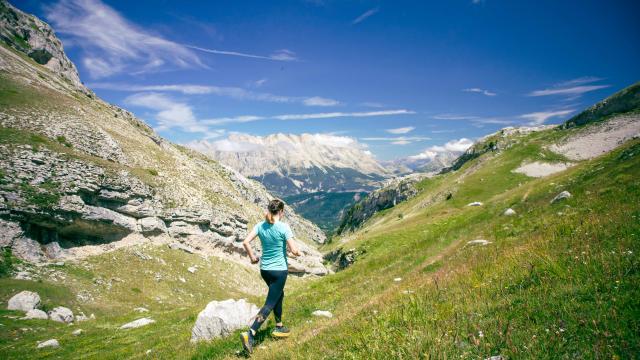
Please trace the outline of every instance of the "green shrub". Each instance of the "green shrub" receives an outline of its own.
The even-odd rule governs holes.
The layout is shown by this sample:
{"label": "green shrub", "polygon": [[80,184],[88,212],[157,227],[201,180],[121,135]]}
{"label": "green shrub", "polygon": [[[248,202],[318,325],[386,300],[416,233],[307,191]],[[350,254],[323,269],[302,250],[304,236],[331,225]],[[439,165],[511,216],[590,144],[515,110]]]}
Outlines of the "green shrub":
{"label": "green shrub", "polygon": [[56,139],[60,144],[62,144],[67,147],[72,147],[72,144],[67,140],[65,136],[59,135],[61,136],[57,136]]}
{"label": "green shrub", "polygon": [[10,248],[3,248],[1,252],[2,252],[0,259],[0,278],[7,277],[11,275],[14,269],[14,259],[12,255],[12,252]]}

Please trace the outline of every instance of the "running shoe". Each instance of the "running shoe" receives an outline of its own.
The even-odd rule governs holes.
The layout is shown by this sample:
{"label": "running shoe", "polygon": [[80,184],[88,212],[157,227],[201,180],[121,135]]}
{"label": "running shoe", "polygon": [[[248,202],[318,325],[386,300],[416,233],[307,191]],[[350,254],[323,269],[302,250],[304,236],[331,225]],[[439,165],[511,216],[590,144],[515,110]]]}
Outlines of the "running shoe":
{"label": "running shoe", "polygon": [[272,336],[280,338],[285,338],[289,336],[290,335],[290,331],[287,327],[283,326],[276,326],[276,327],[272,333]]}
{"label": "running shoe", "polygon": [[250,329],[249,331],[243,332],[240,335],[242,344],[245,351],[249,354],[251,354],[253,349],[254,342],[253,335]]}

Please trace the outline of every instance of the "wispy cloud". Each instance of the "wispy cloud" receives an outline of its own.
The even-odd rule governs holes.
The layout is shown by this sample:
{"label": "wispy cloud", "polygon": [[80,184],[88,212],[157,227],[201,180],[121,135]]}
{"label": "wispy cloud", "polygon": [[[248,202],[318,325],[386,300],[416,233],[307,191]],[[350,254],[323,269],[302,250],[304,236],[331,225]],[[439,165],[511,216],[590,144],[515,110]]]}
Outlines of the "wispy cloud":
{"label": "wispy cloud", "polygon": [[301,114],[289,114],[266,116],[247,115],[232,117],[226,117],[203,120],[203,123],[210,125],[218,125],[232,123],[243,123],[264,120],[281,120],[285,121],[294,120],[325,119],[347,117],[371,117],[382,116],[399,115],[414,114],[414,111],[403,109],[397,110],[378,111],[366,112],[335,112],[323,113]]}
{"label": "wispy cloud", "polygon": [[46,17],[52,24],[56,31],[69,38],[82,48],[82,63],[93,78],[100,78],[123,72],[149,72],[156,71],[163,66],[171,66],[180,68],[197,67],[205,67],[199,57],[189,49],[182,45],[153,34],[138,27],[128,21],[112,8],[97,0],[60,0],[56,4],[46,8]]}
{"label": "wispy cloud", "polygon": [[266,56],[239,52],[233,51],[219,50],[189,45],[185,45],[185,47],[196,50],[212,54],[233,56],[249,58],[268,60],[279,61],[297,61],[298,59],[293,51],[285,49],[278,50],[271,54]]}
{"label": "wispy cloud", "polygon": [[551,87],[546,89],[532,91],[526,95],[534,97],[545,96],[564,96],[570,99],[574,99],[579,97],[585,93],[609,87],[612,85],[597,85],[592,83],[604,80],[600,78],[591,76],[586,76],[558,83]]}
{"label": "wispy cloud", "polygon": [[543,124],[549,119],[557,117],[561,117],[572,113],[576,110],[573,109],[565,109],[567,110],[548,111],[536,112],[520,115],[519,117],[523,119],[529,120],[529,125],[535,126]]}
{"label": "wispy cloud", "polygon": [[223,87],[211,85],[176,84],[164,85],[139,85],[125,84],[103,83],[93,83],[88,86],[94,89],[104,89],[120,91],[135,92],[155,91],[156,92],[176,92],[188,95],[199,95],[208,94],[233,98],[240,100],[249,100],[280,103],[299,103],[308,106],[335,106],[341,104],[338,100],[315,96],[313,97],[306,97],[284,96],[267,93],[256,92],[237,87]]}
{"label": "wispy cloud", "polygon": [[435,145],[430,147],[426,149],[422,152],[416,155],[410,156],[409,155],[409,159],[418,160],[423,160],[428,159],[432,160],[440,154],[448,152],[455,153],[461,153],[465,151],[472,146],[474,142],[467,138],[462,138],[460,139],[451,140],[446,143],[442,145]]}
{"label": "wispy cloud", "polygon": [[388,142],[394,145],[406,145],[415,142],[430,140],[431,138],[427,137],[415,136],[409,137],[401,136],[399,137],[367,137],[359,139],[365,141],[379,141]]}
{"label": "wispy cloud", "polygon": [[486,96],[496,96],[497,94],[488,90],[479,88],[467,88],[462,90],[463,92],[467,92],[478,93],[482,94]]}
{"label": "wispy cloud", "polygon": [[440,120],[472,120],[480,118],[477,116],[467,115],[455,114],[445,113],[443,114],[439,114],[432,116],[433,119]]}
{"label": "wispy cloud", "polygon": [[353,20],[352,23],[353,25],[361,23],[363,21],[373,15],[380,11],[378,7],[375,8],[373,8],[366,11],[362,14]]}
{"label": "wispy cloud", "polygon": [[340,105],[340,102],[336,100],[316,96],[314,97],[307,98],[303,100],[303,103],[308,106],[335,106]]}
{"label": "wispy cloud", "polygon": [[410,132],[414,130],[416,128],[414,127],[399,127],[401,128],[387,129],[385,131],[392,134],[405,134]]}
{"label": "wispy cloud", "polygon": [[139,107],[155,111],[154,118],[157,122],[156,131],[162,131],[176,128],[189,133],[203,133],[205,138],[212,138],[221,136],[225,130],[212,130],[196,118],[191,107],[185,103],[177,101],[163,94],[157,93],[139,93],[129,96],[124,100],[127,105]]}

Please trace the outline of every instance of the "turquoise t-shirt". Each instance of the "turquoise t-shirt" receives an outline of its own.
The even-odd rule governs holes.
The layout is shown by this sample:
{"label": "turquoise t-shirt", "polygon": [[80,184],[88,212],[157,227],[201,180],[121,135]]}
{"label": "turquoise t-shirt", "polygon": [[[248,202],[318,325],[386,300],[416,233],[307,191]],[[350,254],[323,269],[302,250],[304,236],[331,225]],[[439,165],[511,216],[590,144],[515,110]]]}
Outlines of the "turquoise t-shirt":
{"label": "turquoise t-shirt", "polygon": [[256,225],[253,229],[259,237],[262,245],[262,252],[260,268],[263,270],[288,270],[288,265],[286,253],[286,241],[291,238],[293,234],[288,224],[278,221],[276,221],[273,225],[266,221],[262,221]]}

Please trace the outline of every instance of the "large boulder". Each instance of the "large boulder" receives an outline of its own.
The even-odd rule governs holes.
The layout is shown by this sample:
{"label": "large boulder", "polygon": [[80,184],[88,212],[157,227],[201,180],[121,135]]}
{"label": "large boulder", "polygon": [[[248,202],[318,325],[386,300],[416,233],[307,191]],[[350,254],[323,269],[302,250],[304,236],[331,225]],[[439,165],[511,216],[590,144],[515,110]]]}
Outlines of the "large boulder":
{"label": "large boulder", "polygon": [[74,318],[73,312],[69,309],[65,307],[60,306],[55,308],[48,313],[50,319],[54,321],[66,323],[70,323],[73,322]]}
{"label": "large boulder", "polygon": [[258,313],[259,309],[256,305],[249,303],[244,299],[237,300],[231,299],[221,301],[213,301],[208,304],[204,310],[200,312],[192,331],[191,341],[196,342],[202,340],[209,340],[216,337],[225,336],[237,329],[249,326],[252,319]]}
{"label": "large boulder", "polygon": [[146,217],[139,220],[140,228],[142,233],[149,234],[157,234],[166,233],[167,229],[165,224],[163,220],[157,217]]}
{"label": "large boulder", "polygon": [[8,310],[18,310],[28,312],[33,309],[37,308],[40,304],[40,298],[38,294],[34,292],[28,291],[22,291],[11,298],[8,303]]}
{"label": "large boulder", "polygon": [[53,348],[57,348],[60,346],[59,342],[55,339],[50,339],[45,341],[39,342],[37,344],[37,349],[49,347]]}
{"label": "large boulder", "polygon": [[47,313],[41,310],[37,309],[31,309],[33,310],[29,310],[26,314],[25,317],[21,318],[24,320],[35,319],[47,320],[49,318],[48,317]]}

